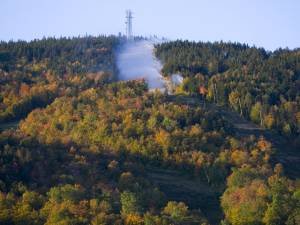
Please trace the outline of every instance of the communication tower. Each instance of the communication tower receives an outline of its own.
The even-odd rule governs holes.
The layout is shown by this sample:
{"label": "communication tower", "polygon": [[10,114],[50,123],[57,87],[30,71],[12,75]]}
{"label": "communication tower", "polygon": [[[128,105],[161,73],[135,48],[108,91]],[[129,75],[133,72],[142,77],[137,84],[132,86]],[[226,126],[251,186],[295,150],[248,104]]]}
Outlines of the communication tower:
{"label": "communication tower", "polygon": [[132,16],[132,12],[131,10],[127,10],[126,13],[126,23],[125,21],[126,27],[126,36],[128,40],[132,40],[133,39],[132,28],[132,21],[133,17]]}

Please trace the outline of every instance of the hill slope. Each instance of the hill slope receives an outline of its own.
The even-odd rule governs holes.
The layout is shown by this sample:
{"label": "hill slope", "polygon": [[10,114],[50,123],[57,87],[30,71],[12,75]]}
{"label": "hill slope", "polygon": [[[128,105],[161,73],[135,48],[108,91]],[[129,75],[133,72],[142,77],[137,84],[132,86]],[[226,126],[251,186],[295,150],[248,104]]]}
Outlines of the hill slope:
{"label": "hill slope", "polygon": [[[0,133],[0,224],[7,224],[146,224],[219,224],[222,219],[222,224],[297,224],[299,220],[299,183],[290,178],[298,177],[299,173],[294,163],[298,163],[298,157],[294,151],[292,159],[287,145],[297,147],[298,129],[299,95],[298,91],[299,63],[297,51],[280,51],[272,53],[238,44],[173,42],[160,44],[155,52],[164,63],[163,72],[166,77],[174,73],[182,73],[185,79],[172,97],[160,92],[149,92],[147,83],[141,80],[116,82],[116,51],[122,41],[114,37],[83,38],[34,41],[30,43],[1,43],[0,59],[1,71],[1,124],[23,118],[16,130],[6,130]],[[208,90],[199,94],[199,86]],[[152,52],[147,48],[147,58]],[[274,135],[271,129],[278,130]]]}

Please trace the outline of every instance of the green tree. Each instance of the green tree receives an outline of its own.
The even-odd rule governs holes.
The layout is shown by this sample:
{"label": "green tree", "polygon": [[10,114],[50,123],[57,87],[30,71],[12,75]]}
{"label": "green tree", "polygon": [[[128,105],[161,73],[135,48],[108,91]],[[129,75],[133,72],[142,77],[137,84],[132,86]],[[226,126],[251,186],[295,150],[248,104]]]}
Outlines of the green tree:
{"label": "green tree", "polygon": [[251,120],[257,123],[260,123],[262,126],[262,106],[260,102],[257,102],[254,106],[253,105],[251,109],[250,116]]}
{"label": "green tree", "polygon": [[272,202],[269,204],[264,217],[263,220],[267,225],[278,225],[283,224],[287,221],[288,217],[288,216],[291,212],[294,206],[293,205],[292,197],[290,192],[288,189],[288,181],[286,178],[276,175],[273,180],[271,184],[271,190]]}
{"label": "green tree", "polygon": [[241,100],[240,93],[237,91],[232,91],[229,95],[229,102],[233,109],[237,111],[240,111],[241,116],[242,115],[242,111]]}
{"label": "green tree", "polygon": [[127,191],[125,191],[121,193],[121,213],[124,215],[134,214],[138,214],[138,215],[142,213],[142,208],[140,204],[140,201],[135,193]]}
{"label": "green tree", "polygon": [[184,204],[186,203],[181,202],[169,201],[166,206],[163,210],[163,214],[169,216],[172,220],[173,222],[178,223],[182,222],[188,215],[188,207]]}
{"label": "green tree", "polygon": [[83,188],[78,185],[74,185],[66,184],[66,185],[59,187],[55,187],[51,188],[48,194],[50,200],[59,203],[64,202],[62,201],[78,202],[82,199],[83,199],[85,194]]}

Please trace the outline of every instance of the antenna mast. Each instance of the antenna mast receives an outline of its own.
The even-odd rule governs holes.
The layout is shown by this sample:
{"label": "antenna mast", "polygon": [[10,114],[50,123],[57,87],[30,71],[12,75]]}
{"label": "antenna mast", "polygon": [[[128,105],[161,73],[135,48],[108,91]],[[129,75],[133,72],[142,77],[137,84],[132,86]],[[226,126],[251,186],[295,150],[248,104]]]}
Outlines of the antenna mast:
{"label": "antenna mast", "polygon": [[132,21],[133,17],[132,16],[132,12],[131,10],[127,10],[126,13],[126,23],[125,21],[126,27],[126,34],[127,40],[131,40],[133,39],[132,28]]}

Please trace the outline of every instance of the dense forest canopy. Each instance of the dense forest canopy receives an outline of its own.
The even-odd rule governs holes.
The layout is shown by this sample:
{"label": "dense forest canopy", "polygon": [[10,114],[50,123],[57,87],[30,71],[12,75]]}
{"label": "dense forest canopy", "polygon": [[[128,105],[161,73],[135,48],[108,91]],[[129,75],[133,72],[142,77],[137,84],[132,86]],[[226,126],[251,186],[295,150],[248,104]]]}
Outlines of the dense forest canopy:
{"label": "dense forest canopy", "polygon": [[[95,225],[167,225],[230,224],[234,225],[265,224],[291,225],[300,224],[300,182],[285,176],[283,165],[271,163],[279,151],[266,138],[249,135],[241,136],[214,105],[228,105],[244,117],[252,120],[267,128],[276,129],[296,147],[299,142],[300,115],[299,110],[299,51],[281,50],[270,52],[241,44],[219,43],[195,43],[178,41],[156,45],[156,55],[164,62],[163,75],[168,76],[174,73],[181,73],[186,78],[173,96],[157,91],[149,92],[144,80],[117,82],[115,50],[123,40],[113,37],[95,37],[48,39],[25,42],[1,42],[0,47],[0,127],[8,122],[21,120],[17,129],[8,129],[0,133],[0,224]],[[203,96],[198,87],[207,88],[207,96]]]}
{"label": "dense forest canopy", "polygon": [[300,147],[300,50],[279,49],[273,52],[267,52],[263,49],[235,43],[226,43],[222,42],[210,43],[199,43],[184,41],[175,41],[156,46],[156,56],[164,62],[162,73],[166,76],[179,73],[186,77],[182,89],[189,94],[199,94],[199,86],[205,86],[208,90],[207,99],[221,105],[227,105],[245,117],[269,129],[275,129],[281,134],[290,139],[291,144]]}
{"label": "dense forest canopy", "polygon": [[0,113],[0,121],[16,120],[22,118],[28,114],[32,109],[45,106],[51,102],[57,97],[76,92],[101,83],[111,81],[116,79],[116,69],[114,59],[114,49],[119,41],[116,37],[85,37],[83,38],[63,38],[59,39],[51,38],[40,40],[35,40],[27,43],[22,41],[16,42],[1,42],[0,45]]}

